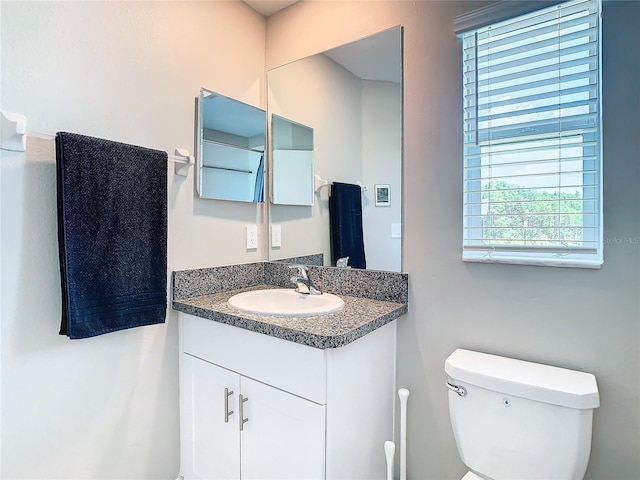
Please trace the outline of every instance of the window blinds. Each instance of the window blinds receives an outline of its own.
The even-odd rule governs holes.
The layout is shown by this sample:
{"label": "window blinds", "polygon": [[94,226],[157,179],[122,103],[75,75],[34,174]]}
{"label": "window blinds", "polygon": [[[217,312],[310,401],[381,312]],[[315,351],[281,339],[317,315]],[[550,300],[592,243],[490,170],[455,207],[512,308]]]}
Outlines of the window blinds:
{"label": "window blinds", "polygon": [[464,219],[463,260],[599,268],[602,262],[600,44],[600,4],[598,0],[574,0],[461,34],[463,54],[464,156]]}

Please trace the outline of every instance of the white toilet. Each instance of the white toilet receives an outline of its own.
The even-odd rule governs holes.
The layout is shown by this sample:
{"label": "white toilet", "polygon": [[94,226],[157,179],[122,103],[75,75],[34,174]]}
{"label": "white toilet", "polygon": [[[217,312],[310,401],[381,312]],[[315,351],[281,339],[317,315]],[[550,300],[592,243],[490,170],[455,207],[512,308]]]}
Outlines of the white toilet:
{"label": "white toilet", "polygon": [[508,480],[580,480],[584,476],[590,456],[593,409],[599,406],[599,395],[594,375],[586,373],[466,350],[458,349],[446,359],[445,368],[448,378],[450,417],[458,449],[462,460],[470,470],[462,480],[483,479]]}

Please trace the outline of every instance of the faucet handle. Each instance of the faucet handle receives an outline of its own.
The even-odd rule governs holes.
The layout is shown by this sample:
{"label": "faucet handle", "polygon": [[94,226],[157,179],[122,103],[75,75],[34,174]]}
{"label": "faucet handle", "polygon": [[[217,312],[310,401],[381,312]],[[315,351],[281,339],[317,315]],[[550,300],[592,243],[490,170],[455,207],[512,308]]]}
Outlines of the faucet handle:
{"label": "faucet handle", "polygon": [[336,266],[340,268],[347,268],[348,266],[349,256],[344,256],[346,257],[339,258],[336,263]]}

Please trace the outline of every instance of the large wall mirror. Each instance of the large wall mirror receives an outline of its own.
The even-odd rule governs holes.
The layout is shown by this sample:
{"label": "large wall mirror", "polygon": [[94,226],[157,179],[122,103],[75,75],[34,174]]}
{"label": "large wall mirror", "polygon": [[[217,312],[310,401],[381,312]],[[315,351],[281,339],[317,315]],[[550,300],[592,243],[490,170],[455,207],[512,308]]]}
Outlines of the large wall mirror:
{"label": "large wall mirror", "polygon": [[333,182],[356,184],[360,183],[367,188],[362,191],[362,222],[367,269],[401,271],[402,159],[402,27],[396,27],[340,47],[281,66],[268,72],[268,108],[271,113],[313,128],[313,166],[315,174],[328,181],[328,185],[315,190],[313,205],[303,206],[269,204],[269,224],[280,228],[280,246],[269,246],[269,261],[323,253],[324,265],[332,265],[330,231],[329,197]]}
{"label": "large wall mirror", "polygon": [[202,198],[248,202],[264,202],[264,182],[265,160],[264,155],[266,140],[266,111],[202,88],[198,100],[197,171],[196,183],[198,195]]}

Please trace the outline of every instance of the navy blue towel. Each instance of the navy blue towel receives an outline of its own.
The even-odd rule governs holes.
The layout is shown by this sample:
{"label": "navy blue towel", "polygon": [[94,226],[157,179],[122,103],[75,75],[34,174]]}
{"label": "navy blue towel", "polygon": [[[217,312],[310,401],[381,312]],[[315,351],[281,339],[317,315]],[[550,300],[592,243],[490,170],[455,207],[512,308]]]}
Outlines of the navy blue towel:
{"label": "navy blue towel", "polygon": [[56,135],[58,236],[62,294],[62,317],[60,333],[73,339],[84,338],[133,327],[165,322],[167,302],[167,158],[166,152],[75,134],[61,132]]}
{"label": "navy blue towel", "polygon": [[331,187],[329,202],[331,243],[333,264],[334,266],[339,258],[349,256],[349,267],[366,269],[366,263],[363,236],[361,187],[357,185],[334,182]]}

